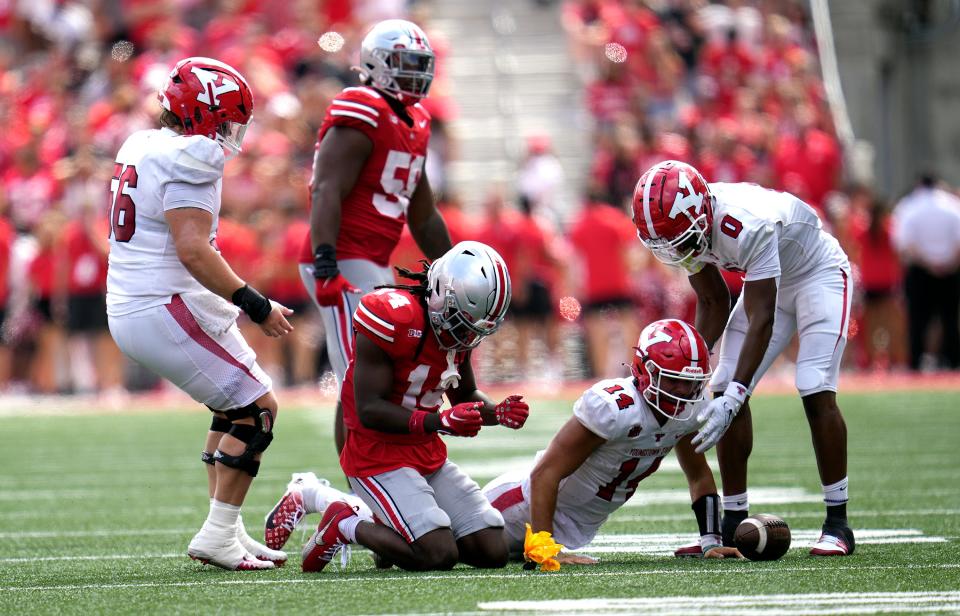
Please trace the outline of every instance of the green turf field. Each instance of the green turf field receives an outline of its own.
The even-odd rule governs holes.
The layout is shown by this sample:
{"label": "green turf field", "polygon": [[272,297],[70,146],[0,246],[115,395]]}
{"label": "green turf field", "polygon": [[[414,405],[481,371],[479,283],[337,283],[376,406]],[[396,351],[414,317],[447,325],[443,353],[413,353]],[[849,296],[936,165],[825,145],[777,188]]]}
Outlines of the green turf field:
{"label": "green turf field", "polygon": [[[755,447],[751,465],[752,511],[782,515],[794,530],[794,548],[777,563],[678,561],[667,555],[677,544],[697,535],[681,472],[669,458],[658,473],[642,482],[633,500],[613,517],[591,549],[583,550],[601,557],[601,565],[547,573],[523,571],[518,563],[495,573],[459,567],[448,573],[412,574],[374,571],[367,553],[357,550],[345,572],[334,568],[310,577],[299,572],[299,549],[308,531],[294,533],[290,563],[278,572],[233,573],[199,565],[185,557],[186,543],[203,521],[207,508],[205,471],[198,457],[209,416],[199,409],[118,415],[59,417],[21,415],[4,419],[0,452],[0,614],[42,613],[133,613],[244,614],[288,611],[327,614],[440,613],[555,613],[734,614],[960,613],[960,393],[841,395],[850,435],[851,522],[859,537],[856,555],[841,559],[813,559],[806,554],[823,516],[819,483],[803,413],[796,397],[758,397],[754,403]],[[247,529],[262,537],[262,517],[282,492],[292,470],[313,470],[342,486],[332,444],[329,405],[317,410],[294,409],[280,415],[276,438],[244,509]],[[570,403],[534,403],[530,423],[520,432],[488,428],[475,440],[448,439],[452,457],[482,484],[502,471],[525,463],[568,415]]]}

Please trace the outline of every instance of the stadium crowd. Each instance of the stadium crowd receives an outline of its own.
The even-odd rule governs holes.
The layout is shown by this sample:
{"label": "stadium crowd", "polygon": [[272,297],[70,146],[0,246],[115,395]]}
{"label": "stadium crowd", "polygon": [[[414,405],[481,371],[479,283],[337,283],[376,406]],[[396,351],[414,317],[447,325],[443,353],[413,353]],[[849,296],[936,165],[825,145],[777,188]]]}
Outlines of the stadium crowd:
{"label": "stadium crowd", "polygon": [[[295,310],[295,335],[279,340],[249,335],[265,370],[288,384],[314,381],[325,366],[319,320],[298,278],[296,257],[307,226],[309,177],[316,133],[330,99],[356,79],[348,67],[367,23],[404,13],[425,28],[438,55],[438,75],[426,104],[434,118],[429,171],[454,242],[471,238],[489,243],[504,256],[514,280],[513,332],[489,354],[520,357],[515,377],[618,374],[626,358],[609,351],[612,336],[634,341],[639,324],[669,315],[692,319],[693,299],[684,281],[640,249],[628,212],[635,181],[650,164],[667,157],[691,162],[710,181],[749,181],[794,193],[816,207],[855,265],[857,290],[848,365],[860,369],[939,367],[936,359],[917,351],[930,315],[910,316],[914,352],[908,352],[903,273],[905,248],[913,239],[891,231],[891,205],[865,187],[843,185],[842,155],[827,105],[805,3],[794,0],[571,0],[543,9],[560,11],[593,125],[593,150],[583,202],[576,210],[548,216],[562,172],[546,136],[530,137],[516,187],[492,189],[480,211],[465,211],[442,178],[455,146],[449,123],[456,112],[443,62],[449,43],[430,25],[430,3],[395,0],[260,1],[228,0],[93,0],[85,2],[13,2],[0,9],[0,117],[6,128],[0,136],[0,321],[0,391],[16,382],[34,392],[119,392],[143,378],[123,362],[107,331],[104,304],[107,239],[106,202],[113,157],[126,135],[157,122],[156,89],[176,60],[198,54],[219,58],[244,72],[256,96],[255,120],[244,143],[244,154],[226,167],[218,246],[240,276]],[[583,332],[589,367],[570,367],[570,338]],[[420,257],[408,233],[394,255],[395,264],[410,266]],[[933,275],[956,279],[958,248]],[[942,367],[960,367],[951,342],[945,341]],[[956,321],[958,297],[949,297],[941,314]],[[583,312],[575,327],[564,321],[580,312],[565,296],[577,297]],[[740,280],[731,274],[727,281],[736,293]],[[947,324],[940,329],[948,338],[957,329]]]}

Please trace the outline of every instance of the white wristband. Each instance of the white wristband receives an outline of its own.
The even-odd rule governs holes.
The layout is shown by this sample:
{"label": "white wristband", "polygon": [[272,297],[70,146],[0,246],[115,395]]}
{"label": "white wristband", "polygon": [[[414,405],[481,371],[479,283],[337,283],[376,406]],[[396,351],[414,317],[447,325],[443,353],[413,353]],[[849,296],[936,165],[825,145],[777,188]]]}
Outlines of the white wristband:
{"label": "white wristband", "polygon": [[739,405],[742,405],[750,393],[749,389],[745,386],[735,381],[731,381],[728,385],[723,395],[731,398],[737,401]]}

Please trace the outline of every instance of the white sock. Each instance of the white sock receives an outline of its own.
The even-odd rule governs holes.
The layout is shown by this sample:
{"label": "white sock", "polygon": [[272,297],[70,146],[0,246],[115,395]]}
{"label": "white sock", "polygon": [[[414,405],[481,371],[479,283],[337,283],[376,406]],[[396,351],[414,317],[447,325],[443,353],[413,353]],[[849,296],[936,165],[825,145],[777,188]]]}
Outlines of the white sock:
{"label": "white sock", "polygon": [[303,504],[307,514],[313,513],[317,513],[323,510],[322,506],[325,500],[320,497],[318,487],[320,482],[310,482],[308,481],[303,483],[301,490],[303,498]]}
{"label": "white sock", "polygon": [[210,505],[210,510],[204,526],[208,525],[214,527],[218,530],[235,529],[236,527],[240,512],[240,507],[226,503],[221,502],[213,499]]}
{"label": "white sock", "polygon": [[748,511],[749,507],[747,491],[743,493],[734,495],[725,495],[722,497],[723,509],[731,511]]}
{"label": "white sock", "polygon": [[338,522],[338,527],[342,535],[351,543],[356,543],[356,529],[359,523],[363,521],[358,516],[354,515]]}
{"label": "white sock", "polygon": [[829,485],[822,485],[824,497],[824,501],[827,506],[834,506],[844,504],[848,502],[848,478],[846,477],[837,482]]}

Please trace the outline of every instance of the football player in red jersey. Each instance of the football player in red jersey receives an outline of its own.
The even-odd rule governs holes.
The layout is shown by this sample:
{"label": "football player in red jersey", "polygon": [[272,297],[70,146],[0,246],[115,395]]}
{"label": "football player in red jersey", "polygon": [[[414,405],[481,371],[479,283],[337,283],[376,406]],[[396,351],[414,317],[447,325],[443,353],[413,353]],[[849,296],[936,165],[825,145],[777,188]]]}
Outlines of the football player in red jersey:
{"label": "football player in red jersey", "polygon": [[[470,350],[500,327],[511,298],[510,279],[503,261],[494,250],[479,242],[460,242],[420,274],[409,274],[420,284],[382,288],[363,297],[354,316],[357,351],[346,372],[342,397],[348,438],[341,454],[341,465],[351,485],[380,523],[363,520],[347,501],[330,503],[316,531],[303,549],[303,571],[321,571],[342,546],[356,542],[375,552],[380,564],[391,563],[408,570],[451,569],[458,561],[477,567],[503,567],[509,556],[503,536],[503,519],[482,494],[478,485],[449,460],[441,435],[473,437],[485,426],[502,425],[515,430],[523,426],[530,411],[520,395],[511,395],[498,404],[478,390],[469,360]],[[440,410],[444,394],[452,406]]]}
{"label": "football player in red jersey", "polygon": [[[311,225],[300,256],[301,278],[320,310],[326,333],[328,353],[339,387],[353,353],[353,316],[362,294],[394,280],[388,261],[406,223],[422,252],[431,260],[439,257],[452,247],[445,223],[435,207],[424,165],[430,133],[430,115],[419,101],[426,96],[433,79],[435,56],[423,31],[411,22],[393,19],[377,23],[363,39],[358,69],[363,86],[347,88],[331,102],[318,135],[311,185]],[[343,448],[342,406],[338,401],[335,436],[338,452]]]}

